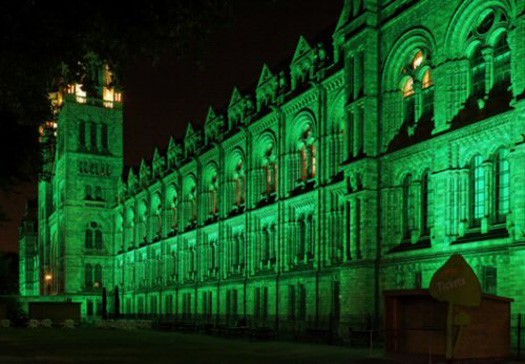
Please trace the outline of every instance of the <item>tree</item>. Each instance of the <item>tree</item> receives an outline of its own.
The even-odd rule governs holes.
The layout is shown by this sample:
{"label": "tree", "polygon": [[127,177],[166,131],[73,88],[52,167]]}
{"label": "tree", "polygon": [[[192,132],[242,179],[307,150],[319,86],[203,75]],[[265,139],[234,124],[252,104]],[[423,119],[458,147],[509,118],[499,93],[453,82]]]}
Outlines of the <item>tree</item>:
{"label": "tree", "polygon": [[125,88],[124,69],[131,63],[139,59],[146,59],[153,63],[166,53],[182,57],[189,56],[199,61],[204,50],[201,46],[214,25],[220,24],[229,14],[228,0],[181,0],[129,1],[124,4],[116,1],[47,1],[21,0],[14,2],[2,2],[0,8],[0,192],[10,192],[21,181],[34,179],[38,171],[38,160],[37,125],[49,119],[52,115],[48,95],[60,86],[75,82],[82,83],[85,91],[90,91],[93,87],[86,76],[86,66],[94,54],[100,62],[108,64],[117,77],[115,83],[121,88]]}

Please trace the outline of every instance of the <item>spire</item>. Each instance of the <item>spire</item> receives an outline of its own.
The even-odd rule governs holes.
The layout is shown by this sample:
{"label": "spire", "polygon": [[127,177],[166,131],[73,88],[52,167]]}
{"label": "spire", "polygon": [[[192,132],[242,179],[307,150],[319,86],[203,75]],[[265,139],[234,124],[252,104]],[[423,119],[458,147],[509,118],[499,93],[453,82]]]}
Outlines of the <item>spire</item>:
{"label": "spire", "polygon": [[344,3],[341,15],[340,15],[335,31],[336,33],[347,24],[350,20],[352,11],[352,7],[351,0],[344,0]]}

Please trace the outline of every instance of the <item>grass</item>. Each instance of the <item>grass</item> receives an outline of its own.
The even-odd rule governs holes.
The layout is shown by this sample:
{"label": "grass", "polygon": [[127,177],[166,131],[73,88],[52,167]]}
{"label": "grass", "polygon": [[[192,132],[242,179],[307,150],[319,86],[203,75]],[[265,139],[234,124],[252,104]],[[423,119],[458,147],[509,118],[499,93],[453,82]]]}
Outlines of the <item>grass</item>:
{"label": "grass", "polygon": [[139,362],[146,363],[255,363],[275,364],[314,363],[373,363],[390,362],[380,358],[381,352],[374,352],[371,358],[367,349],[359,350],[333,346],[274,341],[262,342],[237,339],[231,340],[209,336],[144,330],[130,331],[95,329],[97,328],[63,329],[8,329],[0,330],[0,363],[93,363],[108,362],[131,363]]}

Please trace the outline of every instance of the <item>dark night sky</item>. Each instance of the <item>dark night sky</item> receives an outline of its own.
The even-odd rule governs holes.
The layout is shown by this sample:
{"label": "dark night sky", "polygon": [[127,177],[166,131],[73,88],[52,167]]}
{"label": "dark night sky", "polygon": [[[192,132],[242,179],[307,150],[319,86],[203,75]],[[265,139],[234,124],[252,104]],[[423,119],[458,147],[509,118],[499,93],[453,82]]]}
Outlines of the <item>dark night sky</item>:
{"label": "dark night sky", "polygon": [[[188,122],[200,127],[203,123],[210,105],[219,111],[226,108],[234,86],[244,90],[256,83],[265,62],[274,72],[279,70],[275,67],[292,56],[300,35],[304,35],[309,41],[321,32],[333,29],[341,11],[343,0],[278,0],[272,5],[257,1],[245,0],[235,7],[232,23],[215,28],[205,47],[207,51],[201,68],[190,60],[162,59],[156,67],[151,67],[144,63],[131,66],[129,70],[124,109],[125,163],[131,165],[139,165],[141,158],[151,159],[155,146],[166,148],[170,135],[182,139]],[[36,197],[36,182],[18,187],[19,193],[0,197],[0,204],[5,206],[11,221],[0,228],[0,250],[18,250],[18,226],[23,215],[26,198]]]}

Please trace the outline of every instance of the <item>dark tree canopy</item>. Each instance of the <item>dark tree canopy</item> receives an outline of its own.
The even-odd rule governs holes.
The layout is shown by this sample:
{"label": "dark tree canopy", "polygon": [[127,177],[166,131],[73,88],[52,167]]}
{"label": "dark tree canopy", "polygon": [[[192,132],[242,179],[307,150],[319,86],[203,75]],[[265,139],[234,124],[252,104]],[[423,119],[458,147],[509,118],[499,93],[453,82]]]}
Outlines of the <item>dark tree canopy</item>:
{"label": "dark tree canopy", "polygon": [[92,87],[84,77],[86,64],[94,54],[100,62],[107,63],[115,73],[117,86],[125,88],[124,68],[138,60],[147,60],[154,63],[165,53],[179,57],[191,56],[197,62],[204,51],[201,45],[213,27],[227,20],[231,12],[229,0],[164,0],[119,2],[115,1],[46,1],[20,0],[0,3],[0,192],[10,192],[21,181],[35,179],[38,168],[37,125],[50,117],[51,111],[47,94],[62,85],[74,82],[83,83],[86,91]]}

